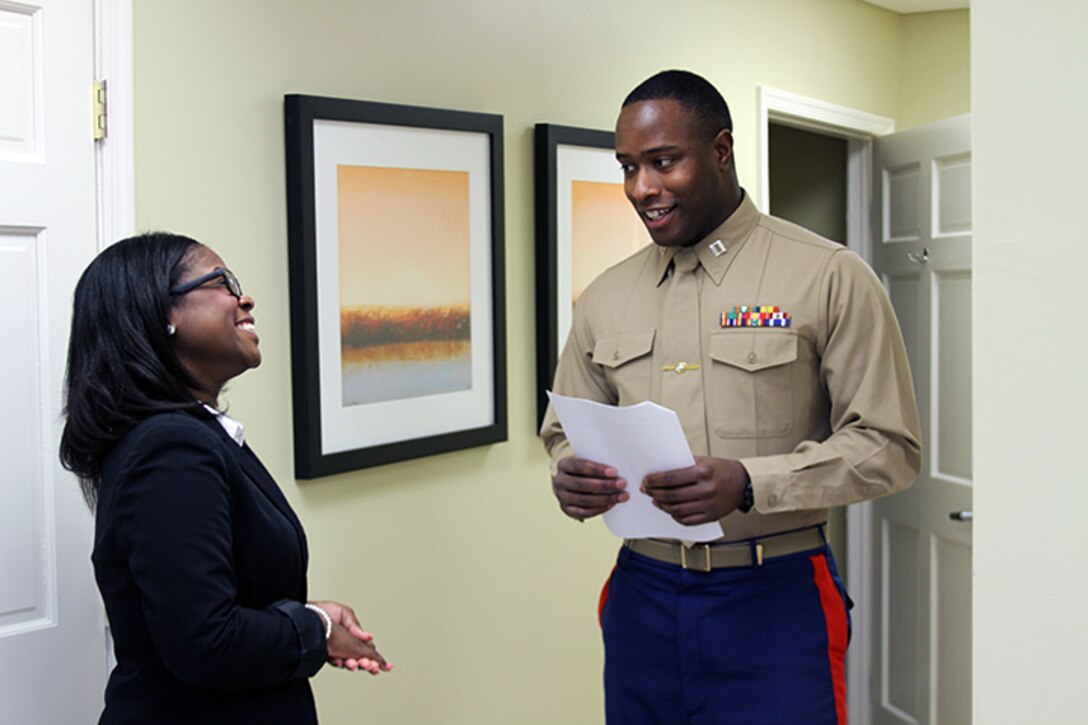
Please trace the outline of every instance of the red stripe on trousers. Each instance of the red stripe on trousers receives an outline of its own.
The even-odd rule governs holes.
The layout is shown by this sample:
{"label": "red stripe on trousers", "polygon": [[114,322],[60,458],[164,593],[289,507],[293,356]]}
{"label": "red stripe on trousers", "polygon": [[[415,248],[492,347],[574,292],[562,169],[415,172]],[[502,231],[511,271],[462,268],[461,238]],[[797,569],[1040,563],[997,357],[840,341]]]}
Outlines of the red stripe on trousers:
{"label": "red stripe on trousers", "polygon": [[826,560],[823,554],[810,557],[814,568],[814,582],[818,590],[827,628],[828,654],[832,677],[837,717],[839,725],[847,725],[846,701],[845,658],[849,634],[847,615],[842,597],[829,571]]}
{"label": "red stripe on trousers", "polygon": [[603,629],[603,611],[607,601],[611,579],[615,571],[615,566],[614,566],[604,584],[600,593],[598,607],[598,620],[599,624]]}

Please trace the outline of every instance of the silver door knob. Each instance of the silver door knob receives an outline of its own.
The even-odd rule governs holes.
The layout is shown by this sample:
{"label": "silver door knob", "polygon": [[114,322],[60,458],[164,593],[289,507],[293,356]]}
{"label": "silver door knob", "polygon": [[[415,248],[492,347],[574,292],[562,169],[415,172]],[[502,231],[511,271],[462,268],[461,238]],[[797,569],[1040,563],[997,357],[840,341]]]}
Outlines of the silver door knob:
{"label": "silver door knob", "polygon": [[907,256],[910,261],[919,264],[927,264],[929,257],[928,248],[923,248],[920,253],[912,252],[907,252]]}
{"label": "silver door knob", "polygon": [[965,522],[973,520],[973,511],[966,510],[968,511],[962,511],[950,512],[949,518],[954,521]]}

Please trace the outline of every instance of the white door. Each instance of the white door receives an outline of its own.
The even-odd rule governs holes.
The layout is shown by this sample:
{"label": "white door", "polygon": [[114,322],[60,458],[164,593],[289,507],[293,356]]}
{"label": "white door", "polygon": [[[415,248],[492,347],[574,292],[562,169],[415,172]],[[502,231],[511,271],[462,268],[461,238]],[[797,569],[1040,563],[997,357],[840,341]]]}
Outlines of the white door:
{"label": "white door", "polygon": [[92,3],[85,0],[0,0],[0,371],[0,594],[0,722],[16,724],[92,723],[100,713],[106,670],[107,650],[102,612],[89,565],[92,521],[74,478],[58,465],[57,451],[62,405],[61,394],[72,294],[77,277],[96,252],[95,175],[91,109],[93,51]]}
{"label": "white door", "polygon": [[971,165],[969,116],[963,116],[875,140],[874,265],[886,284],[901,324],[911,363],[922,422],[925,450],[923,469],[916,483],[908,492],[872,502],[871,546],[873,569],[868,605],[872,613],[870,702],[872,723],[965,725],[971,722],[971,595],[972,569],[970,509],[972,476],[971,381]]}

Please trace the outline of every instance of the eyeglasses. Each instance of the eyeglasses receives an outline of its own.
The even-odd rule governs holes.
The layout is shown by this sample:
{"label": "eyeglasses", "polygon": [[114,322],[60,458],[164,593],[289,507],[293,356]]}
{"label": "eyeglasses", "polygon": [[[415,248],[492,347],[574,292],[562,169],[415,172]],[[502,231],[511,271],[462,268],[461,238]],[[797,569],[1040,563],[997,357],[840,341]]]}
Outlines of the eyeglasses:
{"label": "eyeglasses", "polygon": [[177,286],[169,291],[170,295],[180,295],[185,294],[215,278],[220,277],[224,280],[224,285],[231,294],[240,300],[243,293],[239,281],[231,271],[225,268],[217,268],[207,274]]}

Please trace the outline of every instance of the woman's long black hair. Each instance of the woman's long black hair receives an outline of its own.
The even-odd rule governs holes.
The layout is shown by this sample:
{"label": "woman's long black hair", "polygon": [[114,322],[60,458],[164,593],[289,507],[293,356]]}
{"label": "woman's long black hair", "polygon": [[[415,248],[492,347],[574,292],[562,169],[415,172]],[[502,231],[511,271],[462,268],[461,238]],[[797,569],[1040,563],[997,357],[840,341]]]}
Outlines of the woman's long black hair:
{"label": "woman's long black hair", "polygon": [[60,462],[79,477],[85,499],[93,511],[97,501],[102,460],[109,450],[138,422],[159,412],[178,410],[200,411],[192,391],[199,387],[182,366],[170,344],[167,326],[174,301],[169,292],[185,273],[187,253],[200,242],[184,236],[153,231],[117,242],[100,253],[83,273],[75,289],[65,382],[65,423],[60,444]]}

